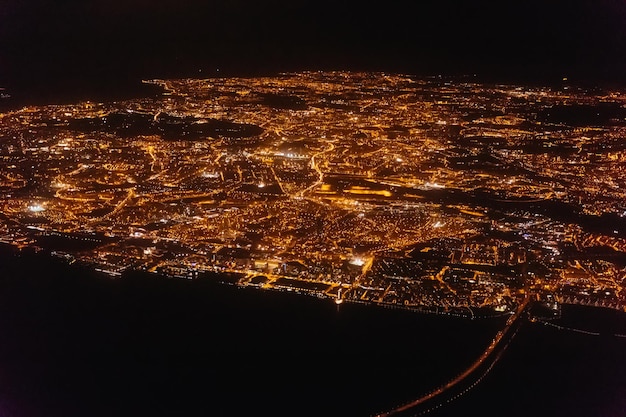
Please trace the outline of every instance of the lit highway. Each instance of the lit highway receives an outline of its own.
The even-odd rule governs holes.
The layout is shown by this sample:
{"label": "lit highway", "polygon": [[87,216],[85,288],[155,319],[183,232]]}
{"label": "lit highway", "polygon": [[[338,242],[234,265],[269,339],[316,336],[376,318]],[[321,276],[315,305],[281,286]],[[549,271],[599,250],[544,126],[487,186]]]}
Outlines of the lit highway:
{"label": "lit highway", "polygon": [[386,412],[377,414],[377,417],[386,417],[396,415],[408,411],[413,411],[417,407],[442,395],[464,381],[471,376],[482,366],[487,362],[495,363],[503,352],[502,347],[503,341],[509,339],[514,336],[510,334],[512,326],[521,318],[523,313],[528,305],[530,298],[526,297],[517,309],[506,322],[506,326],[498,332],[488,347],[476,361],[468,368],[456,377],[448,382],[444,385],[415,400]]}

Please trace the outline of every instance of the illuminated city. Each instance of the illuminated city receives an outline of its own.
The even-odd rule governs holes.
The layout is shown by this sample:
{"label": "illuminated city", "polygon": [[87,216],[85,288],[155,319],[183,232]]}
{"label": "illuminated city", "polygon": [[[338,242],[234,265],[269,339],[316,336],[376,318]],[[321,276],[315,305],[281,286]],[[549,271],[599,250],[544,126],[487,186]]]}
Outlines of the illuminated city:
{"label": "illuminated city", "polygon": [[626,2],[614,0],[530,0],[519,2],[435,0],[374,2],[321,0],[65,0],[6,0],[0,10],[0,417],[626,417]]}
{"label": "illuminated city", "polygon": [[208,274],[228,284],[302,293],[338,302],[358,302],[462,316],[511,314],[527,300],[538,300],[556,311],[562,303],[626,309],[626,156],[623,139],[626,134],[626,93],[616,90],[587,90],[566,84],[555,88],[475,83],[471,78],[412,77],[394,74],[343,72],[300,72],[271,77],[158,80],[143,81],[163,88],[156,97],[104,103],[85,101],[64,105],[29,106],[0,114],[0,241],[18,247],[43,249],[71,264],[87,265],[115,279],[131,269],[191,280]]}

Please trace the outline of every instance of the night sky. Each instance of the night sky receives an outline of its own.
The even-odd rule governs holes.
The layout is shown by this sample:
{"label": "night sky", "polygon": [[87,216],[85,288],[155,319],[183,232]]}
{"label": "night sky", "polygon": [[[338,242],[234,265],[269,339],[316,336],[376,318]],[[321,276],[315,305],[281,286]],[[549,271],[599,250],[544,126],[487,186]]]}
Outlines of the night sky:
{"label": "night sky", "polygon": [[501,2],[440,0],[359,2],[352,0],[265,0],[79,0],[4,0],[0,9],[0,86],[44,91],[67,86],[114,83],[152,77],[272,74],[279,71],[330,69],[375,70],[427,75],[438,74],[473,74],[500,81],[543,82],[567,77],[602,82],[622,82],[626,73],[626,0],[534,0]]}

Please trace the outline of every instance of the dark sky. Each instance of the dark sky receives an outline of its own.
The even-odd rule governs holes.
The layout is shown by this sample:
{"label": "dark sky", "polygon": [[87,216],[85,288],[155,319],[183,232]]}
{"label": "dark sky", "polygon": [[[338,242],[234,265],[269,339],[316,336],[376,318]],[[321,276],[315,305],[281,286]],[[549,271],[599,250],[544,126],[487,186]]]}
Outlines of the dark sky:
{"label": "dark sky", "polygon": [[350,0],[78,0],[0,0],[0,85],[41,85],[77,81],[133,79],[138,77],[191,76],[202,70],[202,75],[225,74],[252,74],[304,69],[336,69],[377,70],[423,74],[473,74],[500,79],[538,80],[564,76],[613,81],[621,80],[626,72],[626,0],[532,0],[504,2],[432,0],[361,2]]}

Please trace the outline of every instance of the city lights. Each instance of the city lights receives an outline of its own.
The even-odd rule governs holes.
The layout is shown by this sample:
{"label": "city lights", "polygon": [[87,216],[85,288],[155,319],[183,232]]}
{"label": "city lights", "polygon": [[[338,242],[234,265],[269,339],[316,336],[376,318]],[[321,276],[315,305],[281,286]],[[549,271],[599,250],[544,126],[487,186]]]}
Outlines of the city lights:
{"label": "city lights", "polygon": [[[618,116],[626,104],[626,95],[617,91],[525,87],[375,73],[329,72],[301,72],[271,78],[150,80],[168,93],[158,97],[106,103],[83,103],[27,107],[0,115],[0,187],[1,199],[0,240],[21,247],[42,246],[115,277],[134,268],[186,279],[214,271],[237,274],[236,285],[297,292],[330,298],[473,316],[476,308],[495,314],[514,312],[529,293],[550,303],[569,302],[623,309],[625,304],[624,273],[616,254],[626,253],[626,173],[622,142],[626,126]],[[89,249],[67,251],[53,245],[61,241],[90,243]],[[606,108],[613,109],[605,123],[596,122]],[[573,122],[567,114],[572,108],[581,114]],[[593,123],[583,124],[584,109]]]}

